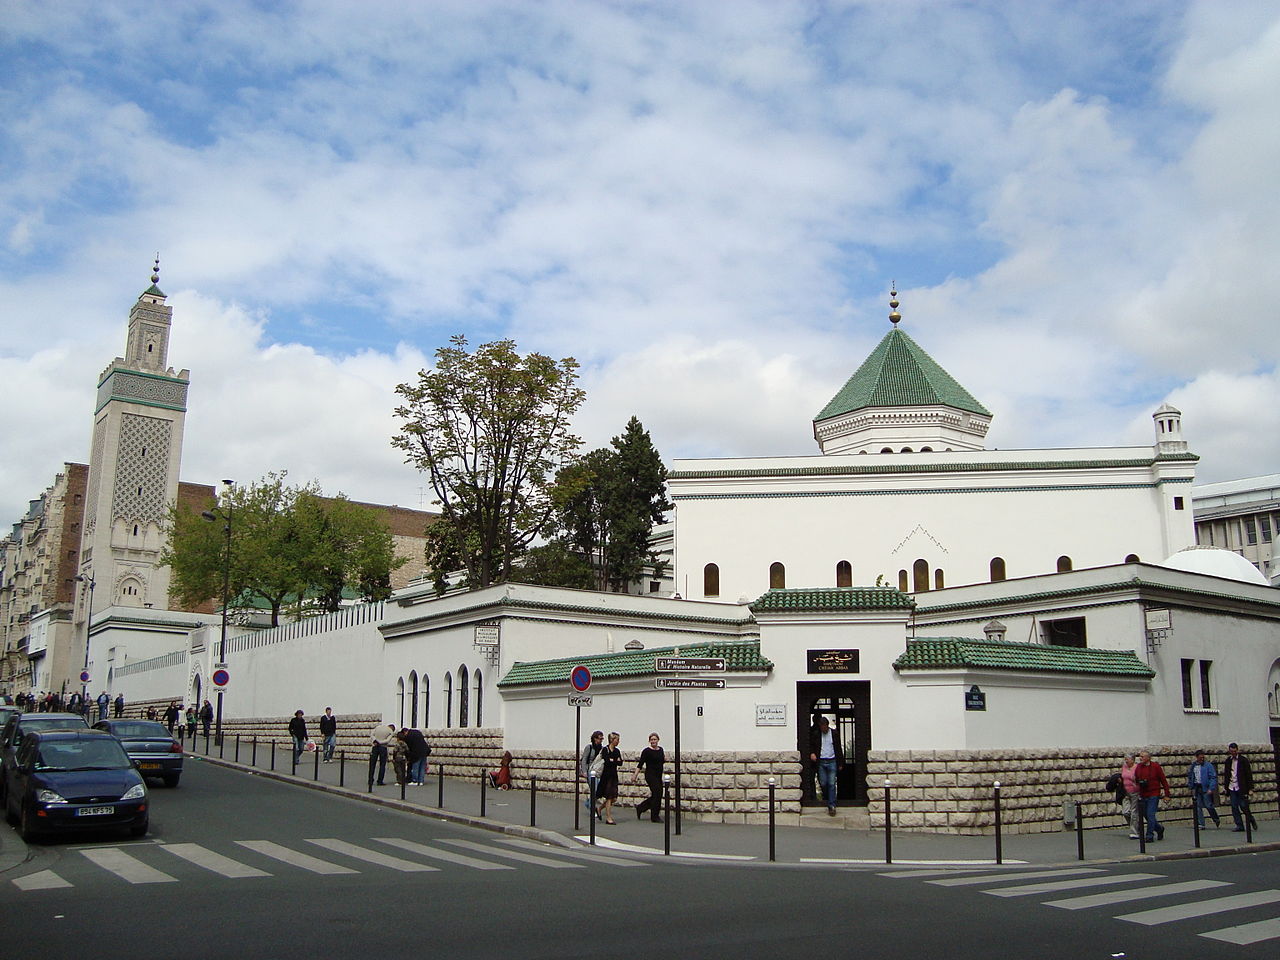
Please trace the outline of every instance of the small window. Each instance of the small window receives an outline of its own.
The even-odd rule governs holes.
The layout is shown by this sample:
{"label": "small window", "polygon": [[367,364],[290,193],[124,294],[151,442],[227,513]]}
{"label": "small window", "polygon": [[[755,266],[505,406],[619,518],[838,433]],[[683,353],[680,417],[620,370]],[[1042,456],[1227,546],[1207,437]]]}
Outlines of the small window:
{"label": "small window", "polygon": [[649,593],[656,593],[660,591],[661,587],[661,582],[655,580],[649,582]]}
{"label": "small window", "polygon": [[1087,642],[1084,617],[1044,621],[1043,625],[1045,642],[1049,645],[1080,648],[1086,648]]}
{"label": "small window", "polygon": [[704,575],[704,583],[703,592],[705,597],[715,597],[719,596],[719,574],[718,565],[714,563],[709,563],[704,566],[703,577]]}
{"label": "small window", "polygon": [[885,454],[889,454],[893,453],[892,448],[886,447],[881,449],[880,453]]}
{"label": "small window", "polygon": [[1212,661],[1202,660],[1199,665],[1201,700],[1201,707],[1204,709],[1212,709],[1213,705],[1213,700],[1210,681],[1211,675]]}
{"label": "small window", "polygon": [[468,669],[463,665],[458,667],[458,727],[467,727],[469,720],[469,704]]}
{"label": "small window", "polygon": [[900,452],[903,453],[913,453],[912,448],[908,447],[903,447]]}
{"label": "small window", "polygon": [[1174,510],[1180,511],[1184,509],[1184,498],[1176,495],[1173,499],[1174,506]]}
{"label": "small window", "polygon": [[1180,663],[1181,667],[1181,676],[1182,698],[1184,709],[1192,709],[1194,704],[1192,678],[1195,660],[1183,658]]}
{"label": "small window", "polygon": [[932,448],[928,446],[924,446],[920,448],[920,452],[933,452]]}
{"label": "small window", "polygon": [[1005,560],[1000,557],[995,557],[991,559],[989,566],[991,582],[998,582],[1006,579],[1006,567]]}
{"label": "small window", "polygon": [[898,576],[898,587],[899,591],[906,593],[909,589],[908,574],[906,570],[900,570]]}
{"label": "small window", "polygon": [[1257,525],[1252,517],[1248,517],[1243,520],[1246,537],[1246,540],[1249,545],[1256,545],[1258,541]]}
{"label": "small window", "polygon": [[1073,568],[1071,557],[1063,555],[1059,557],[1057,561],[1057,573],[1071,572]]}
{"label": "small window", "polygon": [[133,535],[138,537],[139,533],[139,527],[136,523],[133,527]]}
{"label": "small window", "polygon": [[785,566],[779,562],[773,562],[769,569],[769,583],[770,589],[785,589]]}
{"label": "small window", "polygon": [[1272,530],[1269,516],[1259,516],[1259,524],[1261,532],[1261,538],[1264,543],[1272,543]]}
{"label": "small window", "polygon": [[917,559],[913,565],[912,572],[912,577],[914,592],[926,592],[930,589],[929,582],[929,567],[927,562],[923,559]]}
{"label": "small window", "polygon": [[836,587],[852,587],[852,567],[850,562],[846,560],[841,560],[836,567]]}
{"label": "small window", "polygon": [[1136,563],[1140,562],[1139,556],[1131,553],[1125,557],[1125,563]]}
{"label": "small window", "polygon": [[453,682],[451,673],[446,673],[444,677],[445,712],[444,719],[446,728],[453,726],[452,715],[453,717]]}
{"label": "small window", "polygon": [[943,569],[939,568],[934,570],[934,589],[939,590],[944,589],[945,586]]}

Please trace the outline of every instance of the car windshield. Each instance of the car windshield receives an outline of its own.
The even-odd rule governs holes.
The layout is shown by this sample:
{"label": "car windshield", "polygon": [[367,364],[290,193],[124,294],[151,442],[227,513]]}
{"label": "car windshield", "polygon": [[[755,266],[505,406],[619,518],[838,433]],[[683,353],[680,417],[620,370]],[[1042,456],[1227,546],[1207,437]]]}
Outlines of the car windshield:
{"label": "car windshield", "polygon": [[128,768],[132,763],[115,740],[103,739],[55,741],[43,743],[39,747],[35,765],[37,771],[103,770]]}
{"label": "car windshield", "polygon": [[157,722],[147,721],[132,721],[124,722],[116,721],[109,727],[102,727],[118,737],[125,738],[158,738],[171,739],[170,735],[167,729]]}
{"label": "car windshield", "polygon": [[77,717],[33,717],[25,714],[20,720],[18,728],[21,732],[18,736],[19,740],[24,733],[39,730],[69,730],[84,729],[87,725],[83,720]]}

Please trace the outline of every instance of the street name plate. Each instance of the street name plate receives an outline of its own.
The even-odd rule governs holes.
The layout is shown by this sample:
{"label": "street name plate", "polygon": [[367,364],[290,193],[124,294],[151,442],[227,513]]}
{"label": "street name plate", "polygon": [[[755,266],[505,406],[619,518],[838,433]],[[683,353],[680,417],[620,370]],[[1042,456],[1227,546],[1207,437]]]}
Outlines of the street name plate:
{"label": "street name plate", "polygon": [[592,706],[592,696],[578,693],[568,694],[567,700],[568,705],[578,707],[588,707]]}
{"label": "street name plate", "polygon": [[690,657],[656,656],[655,661],[655,672],[726,672],[726,662],[724,658],[716,657]]}
{"label": "street name plate", "polygon": [[655,687],[659,689],[725,689],[725,679],[673,677],[655,678]]}

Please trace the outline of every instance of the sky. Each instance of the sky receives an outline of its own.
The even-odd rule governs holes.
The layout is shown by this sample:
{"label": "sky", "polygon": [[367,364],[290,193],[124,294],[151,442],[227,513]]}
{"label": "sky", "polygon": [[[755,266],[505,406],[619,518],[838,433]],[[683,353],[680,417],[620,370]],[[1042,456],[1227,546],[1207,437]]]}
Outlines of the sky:
{"label": "sky", "polygon": [[0,522],[16,522],[67,461],[87,462],[96,379],[124,347],[128,309],[147,286],[156,251],[174,319],[169,363],[192,371],[181,477],[189,482],[252,481],[274,470],[354,499],[430,509],[428,484],[392,446],[396,384],[412,380],[454,333],[578,360],[587,397],[573,425],[589,447],[604,445],[637,415],[664,457],[817,455],[810,422],[887,331],[888,292],[896,282],[905,330],[995,415],[986,445],[1000,449],[1151,444],[1153,411],[1166,400],[1179,408],[1201,482],[1280,473],[1280,190],[1280,6],[1273,2],[1137,0],[985,2],[698,0],[638,2],[301,0],[293,3],[0,0]]}

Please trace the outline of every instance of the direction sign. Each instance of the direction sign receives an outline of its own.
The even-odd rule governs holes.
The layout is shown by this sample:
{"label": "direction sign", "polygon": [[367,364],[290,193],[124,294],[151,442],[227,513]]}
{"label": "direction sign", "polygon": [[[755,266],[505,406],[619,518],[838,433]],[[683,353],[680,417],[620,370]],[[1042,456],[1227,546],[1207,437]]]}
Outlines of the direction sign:
{"label": "direction sign", "polygon": [[726,672],[726,660],[721,657],[691,657],[657,656],[655,660],[655,672]]}
{"label": "direction sign", "polygon": [[584,693],[590,688],[592,678],[590,671],[585,665],[578,665],[573,668],[570,675],[570,683],[577,692]]}
{"label": "direction sign", "polygon": [[567,701],[569,706],[580,707],[588,707],[592,706],[592,696],[580,693],[568,694]]}
{"label": "direction sign", "polygon": [[688,677],[664,677],[655,679],[655,687],[659,689],[725,689],[725,679],[696,678]]}

